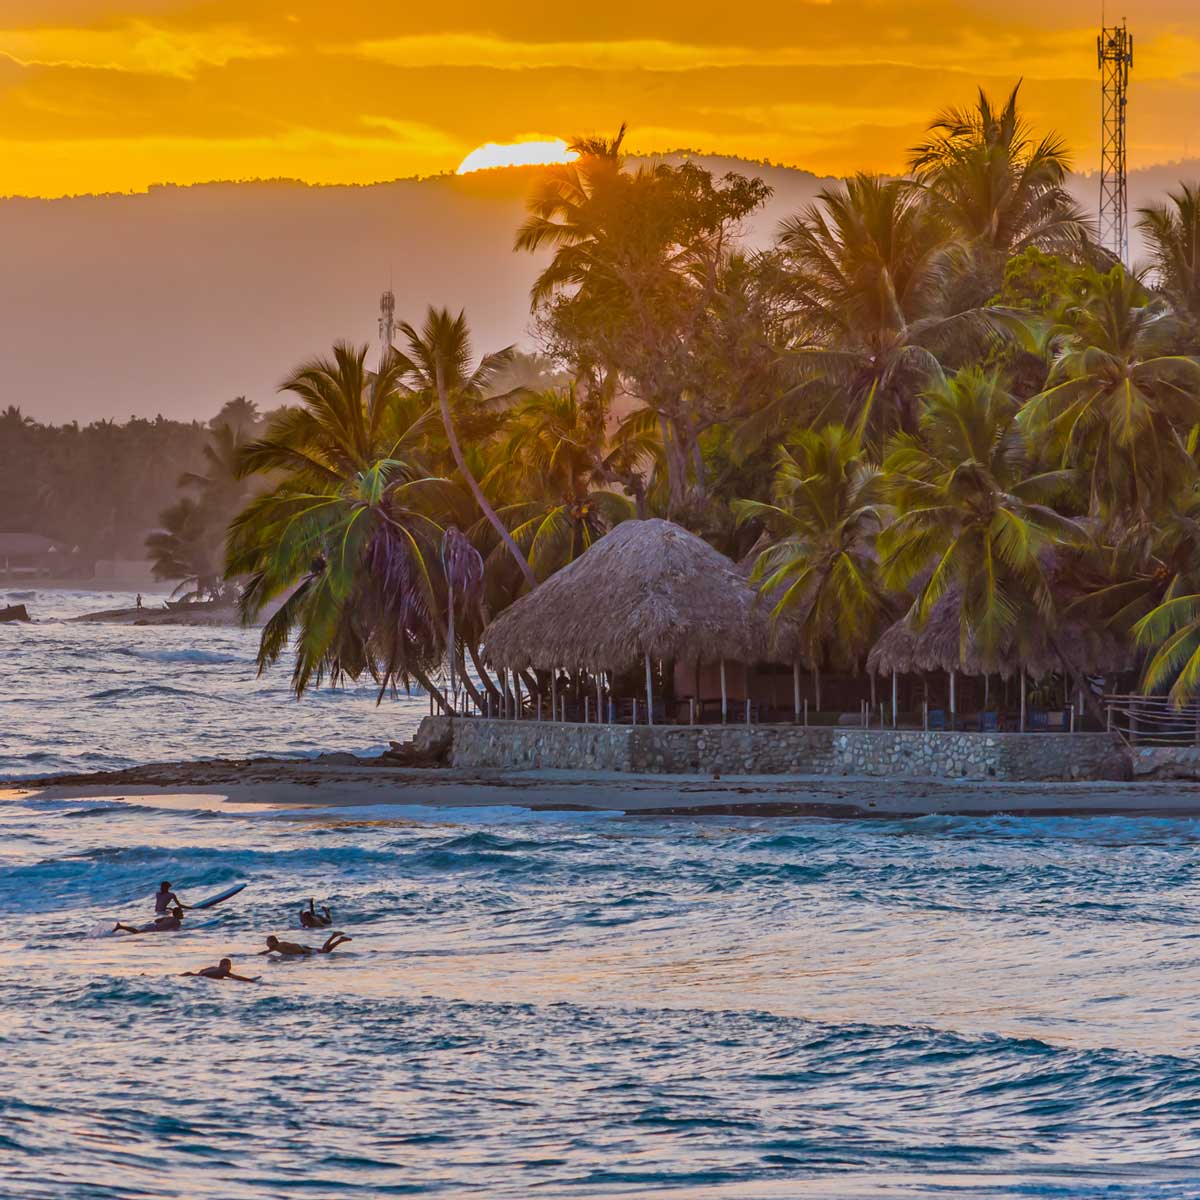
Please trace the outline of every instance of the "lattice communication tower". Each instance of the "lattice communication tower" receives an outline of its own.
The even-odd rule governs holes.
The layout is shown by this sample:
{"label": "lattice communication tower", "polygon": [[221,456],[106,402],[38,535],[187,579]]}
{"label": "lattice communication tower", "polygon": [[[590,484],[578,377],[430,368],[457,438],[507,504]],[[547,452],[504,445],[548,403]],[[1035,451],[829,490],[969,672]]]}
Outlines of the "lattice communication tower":
{"label": "lattice communication tower", "polygon": [[1126,126],[1128,81],[1133,62],[1133,38],[1122,19],[1120,26],[1103,27],[1097,40],[1098,62],[1102,77],[1102,150],[1099,219],[1101,243],[1128,266],[1128,211],[1126,177]]}
{"label": "lattice communication tower", "polygon": [[390,288],[381,295],[380,302],[379,333],[381,344],[379,369],[381,373],[385,370],[393,342],[396,328],[395,313],[395,298],[394,293]]}

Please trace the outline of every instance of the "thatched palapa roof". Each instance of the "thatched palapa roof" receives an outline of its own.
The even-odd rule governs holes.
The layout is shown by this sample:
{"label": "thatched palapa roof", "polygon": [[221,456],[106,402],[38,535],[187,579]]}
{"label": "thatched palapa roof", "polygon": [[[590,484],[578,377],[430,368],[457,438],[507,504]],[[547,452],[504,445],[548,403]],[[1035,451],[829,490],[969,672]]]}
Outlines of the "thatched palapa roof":
{"label": "thatched palapa roof", "polygon": [[575,560],[498,616],[484,631],[484,656],[492,665],[503,668],[624,670],[642,662],[647,654],[654,660],[755,662],[765,656],[765,627],[756,594],[732,562],[699,537],[669,521],[654,519],[622,522]]}
{"label": "thatched palapa roof", "polygon": [[[893,623],[880,637],[866,659],[868,670],[874,674],[909,673],[956,670],[964,674],[977,676],[986,673],[976,646],[969,639],[966,656],[961,656],[959,594],[953,590],[937,601],[924,624],[916,629],[908,615]],[[1033,676],[1062,671],[1060,649],[1074,667],[1088,673],[1113,673],[1133,667],[1133,655],[1127,644],[1111,631],[1076,622],[1066,622],[1051,635],[1045,627],[1026,632],[1024,649],[1013,634],[1000,646],[998,663],[990,672],[1012,677],[1023,669]]]}

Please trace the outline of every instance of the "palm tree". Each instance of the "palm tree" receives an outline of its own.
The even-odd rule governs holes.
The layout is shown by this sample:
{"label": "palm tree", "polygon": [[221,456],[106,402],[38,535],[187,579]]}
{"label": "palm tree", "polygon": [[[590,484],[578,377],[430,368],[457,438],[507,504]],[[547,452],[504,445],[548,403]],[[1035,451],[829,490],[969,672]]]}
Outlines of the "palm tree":
{"label": "palm tree", "polygon": [[1047,555],[1057,546],[1081,542],[1084,531],[1048,504],[1070,484],[1070,471],[1033,472],[1028,447],[1017,420],[1017,405],[995,374],[968,367],[949,379],[941,378],[926,392],[919,433],[895,436],[884,464],[888,494],[898,513],[880,537],[884,581],[898,591],[916,584],[910,619],[920,627],[941,597],[954,591],[959,603],[960,654],[966,659],[968,645],[973,644],[985,669],[996,670],[1001,647],[1011,642],[1026,648],[1029,635],[1052,620],[1054,604]]}
{"label": "palm tree", "polygon": [[1138,281],[1119,267],[1095,278],[1082,303],[1067,312],[1067,324],[1056,333],[1056,353],[1046,389],[1027,402],[1020,419],[1031,439],[1043,439],[1063,464],[1087,472],[1090,513],[1121,521],[1129,511],[1136,523],[1145,524],[1196,468],[1184,439],[1187,431],[1200,421],[1200,359],[1169,353],[1177,336],[1177,323],[1167,302],[1149,299]]}
{"label": "palm tree", "polygon": [[473,371],[470,367],[472,357],[468,327],[462,310],[455,318],[448,310],[431,308],[420,333],[410,324],[402,322],[400,329],[408,344],[408,352],[395,354],[393,368],[416,392],[438,399],[444,430],[456,465],[480,509],[520,569],[530,590],[535,589],[538,581],[528,562],[489,502],[473,472],[468,467],[457,434],[452,407],[480,401],[496,375],[511,359],[512,347],[483,357]]}
{"label": "palm tree", "polygon": [[333,357],[306,362],[282,387],[301,402],[276,414],[262,438],[241,450],[241,474],[265,473],[274,485],[248,503],[231,524],[227,541],[226,575],[249,577],[239,602],[244,622],[250,623],[279,597],[286,597],[262,630],[258,655],[260,671],[276,661],[294,636],[296,658],[291,685],[298,695],[327,675],[333,682],[367,672],[380,684],[380,697],[389,685],[414,679],[440,699],[429,674],[440,664],[446,634],[440,610],[445,586],[437,569],[445,515],[463,515],[465,500],[448,481],[431,476],[424,463],[429,423],[428,404],[398,389],[399,363],[373,376],[364,368],[368,348],[337,344]]}
{"label": "palm tree", "polygon": [[602,486],[628,473],[630,459],[638,455],[638,444],[627,438],[610,447],[605,436],[603,411],[598,404],[584,402],[574,386],[532,394],[515,407],[507,424],[506,438],[495,446],[495,464],[482,483],[511,498],[502,510],[516,542],[526,550],[531,567],[542,580],[577,557],[615,524],[635,515],[634,503],[626,496]]}
{"label": "palm tree", "polygon": [[1073,250],[1091,231],[1091,224],[1065,187],[1071,168],[1064,140],[1054,132],[1036,140],[1018,107],[1019,82],[1000,107],[980,88],[975,106],[967,109],[949,108],[930,124],[927,139],[910,152],[909,168],[937,211],[987,266],[999,266],[1007,257],[1030,246],[1053,250]]}
{"label": "palm tree", "polygon": [[803,429],[779,452],[771,502],[734,500],[732,507],[740,524],[756,520],[763,525],[770,543],[758,554],[752,575],[763,595],[773,600],[772,620],[784,618],[798,630],[809,666],[818,667],[827,657],[853,668],[872,641],[885,601],[878,577],[875,544],[884,520],[880,471],[864,457],[861,434],[838,425],[828,425],[819,430]]}
{"label": "palm tree", "polygon": [[1190,318],[1194,329],[1200,325],[1200,184],[1189,185],[1181,182],[1178,190],[1169,194],[1170,204],[1160,203],[1140,208],[1137,226],[1149,249],[1157,286],[1170,301],[1180,315]]}
{"label": "palm tree", "polygon": [[933,348],[948,329],[943,306],[954,263],[955,242],[945,222],[930,212],[919,194],[902,181],[859,175],[843,184],[821,190],[815,203],[782,223],[779,240],[789,274],[788,288],[802,348],[793,353],[802,382],[794,394],[818,409],[816,421],[829,418],[870,429],[879,442],[895,427],[914,433],[917,423],[916,393],[940,367]]}
{"label": "palm tree", "polygon": [[163,511],[160,517],[161,527],[147,535],[145,541],[153,576],[160,580],[177,581],[178,585],[172,594],[187,599],[220,599],[223,572],[222,553],[223,525],[215,524],[205,506],[191,497],[184,496]]}

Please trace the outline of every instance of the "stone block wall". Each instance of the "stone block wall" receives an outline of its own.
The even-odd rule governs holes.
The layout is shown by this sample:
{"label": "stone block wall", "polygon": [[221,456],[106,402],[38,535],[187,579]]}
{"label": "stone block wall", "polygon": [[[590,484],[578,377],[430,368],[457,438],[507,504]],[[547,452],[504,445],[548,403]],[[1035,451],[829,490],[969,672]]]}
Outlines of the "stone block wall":
{"label": "stone block wall", "polygon": [[626,726],[436,717],[425,717],[415,743],[450,743],[450,765],[462,768],[558,769],[664,774],[799,774],[1014,781],[1127,779],[1130,774],[1129,755],[1113,734],[981,733],[788,726]]}

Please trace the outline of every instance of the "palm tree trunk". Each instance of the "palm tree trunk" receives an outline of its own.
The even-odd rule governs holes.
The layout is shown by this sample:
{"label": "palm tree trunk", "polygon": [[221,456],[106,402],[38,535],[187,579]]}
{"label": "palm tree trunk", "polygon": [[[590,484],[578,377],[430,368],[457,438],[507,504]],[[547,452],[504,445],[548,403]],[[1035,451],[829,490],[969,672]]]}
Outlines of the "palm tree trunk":
{"label": "palm tree trunk", "polygon": [[444,713],[452,715],[451,706],[442,692],[420,668],[414,666],[410,668],[412,675],[417,681],[434,699]]}
{"label": "palm tree trunk", "polygon": [[457,466],[485,517],[493,527],[520,569],[531,591],[537,587],[538,582],[528,562],[516,544],[510,533],[485,497],[479,484],[467,466],[458,440],[440,368],[436,380],[442,419],[453,457]]}
{"label": "palm tree trunk", "polygon": [[501,695],[498,685],[491,679],[479,658],[476,646],[471,642],[467,642],[467,648],[470,654],[472,662],[479,677],[488,692],[498,702]]}

